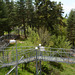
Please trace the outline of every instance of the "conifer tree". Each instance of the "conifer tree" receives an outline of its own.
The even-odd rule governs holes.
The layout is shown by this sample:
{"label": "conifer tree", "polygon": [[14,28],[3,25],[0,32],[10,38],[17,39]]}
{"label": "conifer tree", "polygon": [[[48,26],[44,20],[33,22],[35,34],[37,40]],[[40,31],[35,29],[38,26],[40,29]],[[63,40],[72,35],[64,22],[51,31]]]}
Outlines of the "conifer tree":
{"label": "conifer tree", "polygon": [[62,15],[63,11],[62,6],[60,5],[62,5],[60,1],[57,5],[57,2],[52,1],[48,0],[39,0],[41,1],[37,0],[36,0],[35,5],[36,3],[36,9],[35,13],[36,15],[34,17],[34,22],[35,20],[34,24],[36,24],[36,26],[38,29],[39,31],[39,27],[45,26],[51,33],[52,31],[52,34],[55,34],[55,31],[54,30],[57,25],[58,28],[58,25],[63,25],[62,19],[63,19]]}
{"label": "conifer tree", "polygon": [[17,22],[19,27],[23,25],[24,33],[25,38],[27,38],[26,31],[27,24],[30,24],[31,20],[31,16],[32,16],[31,12],[33,11],[32,2],[32,0],[27,0],[23,1],[25,0],[21,0],[17,2],[16,5],[17,6],[16,11]]}
{"label": "conifer tree", "polygon": [[11,2],[8,0],[6,0],[7,12],[7,19],[8,17],[7,26],[8,28],[6,30],[9,34],[11,30],[15,25],[14,24],[15,15],[15,11],[14,2],[12,0]]}
{"label": "conifer tree", "polygon": [[67,28],[68,32],[68,37],[71,42],[72,42],[73,46],[74,49],[75,47],[75,10],[73,8],[70,13],[67,21],[68,23],[68,30]]}
{"label": "conifer tree", "polygon": [[4,4],[3,0],[0,0],[0,36],[5,34],[4,33],[4,32],[6,28],[7,22],[7,9],[5,3]]}

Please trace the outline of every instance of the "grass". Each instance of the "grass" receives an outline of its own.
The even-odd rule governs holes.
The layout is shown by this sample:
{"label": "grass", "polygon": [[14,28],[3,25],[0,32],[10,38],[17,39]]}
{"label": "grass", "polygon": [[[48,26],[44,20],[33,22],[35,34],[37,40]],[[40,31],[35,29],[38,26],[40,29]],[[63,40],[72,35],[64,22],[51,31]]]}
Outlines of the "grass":
{"label": "grass", "polygon": [[60,75],[75,75],[75,64],[67,64],[63,63],[62,66],[63,64],[64,71],[60,73],[62,74]]}

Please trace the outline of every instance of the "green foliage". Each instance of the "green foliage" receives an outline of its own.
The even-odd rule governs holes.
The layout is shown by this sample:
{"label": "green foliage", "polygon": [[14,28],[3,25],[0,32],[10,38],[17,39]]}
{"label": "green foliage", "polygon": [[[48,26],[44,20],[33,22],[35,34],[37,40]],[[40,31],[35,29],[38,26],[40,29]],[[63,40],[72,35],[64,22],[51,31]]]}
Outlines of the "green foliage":
{"label": "green foliage", "polygon": [[71,42],[72,42],[73,46],[75,46],[74,44],[75,40],[75,10],[71,10],[71,11],[68,18],[67,23],[68,21],[68,26],[67,30],[68,32],[68,37]]}
{"label": "green foliage", "polygon": [[8,12],[7,15],[8,20],[7,21],[7,26],[8,28],[6,30],[8,33],[13,29],[14,25],[15,11],[14,2],[12,0],[11,2],[8,0],[6,0],[7,12]]}
{"label": "green foliage", "polygon": [[55,67],[61,71],[65,70],[64,69],[61,63],[53,62],[49,62],[50,64],[51,65]]}
{"label": "green foliage", "polygon": [[51,40],[50,42],[51,36],[49,32],[45,27],[41,27],[40,29],[39,27],[39,35],[41,43],[43,46],[51,46],[51,42],[52,44]]}
{"label": "green foliage", "polygon": [[23,72],[21,68],[19,68],[18,71],[18,75],[34,75],[26,70],[23,70]]}
{"label": "green foliage", "polygon": [[[50,31],[53,32],[54,31],[54,26],[60,24],[60,25],[63,25],[63,23],[62,20],[63,18],[62,18],[62,13],[64,13],[62,12],[62,6],[61,6],[62,5],[60,1],[57,5],[57,2],[51,1],[50,0],[41,0],[39,1],[39,0],[37,0],[35,3],[36,3],[36,7],[37,9],[36,10],[35,13],[34,13],[35,15],[34,15],[34,20],[35,21],[34,24],[37,24],[35,25],[39,29],[39,27],[45,26]],[[36,13],[36,14],[35,13]]]}
{"label": "green foliage", "polygon": [[5,0],[5,3],[4,1],[0,2],[0,35],[3,35],[4,31],[10,32],[12,27],[15,27],[13,26],[14,24],[14,18],[13,20],[14,16],[14,13],[15,15],[14,10],[14,4],[12,0],[11,2],[8,0],[9,1]]}
{"label": "green foliage", "polygon": [[3,35],[6,28],[7,16],[7,10],[5,9],[7,9],[5,4],[2,0],[2,2],[0,2],[0,36]]}
{"label": "green foliage", "polygon": [[[55,25],[54,28],[54,32],[53,30],[54,35],[59,36],[66,36],[67,32],[67,27],[65,25],[65,27],[58,24],[59,25]],[[53,34],[52,33],[52,35],[53,35]]]}
{"label": "green foliage", "polygon": [[32,30],[33,29],[29,27],[28,31],[29,29],[29,35],[28,40],[30,40],[34,45],[38,45],[40,43],[40,39],[38,33]]}
{"label": "green foliage", "polygon": [[53,40],[54,45],[51,47],[58,48],[65,48],[70,49],[71,48],[70,41],[68,41],[68,39],[64,36],[60,36],[56,37],[54,34],[51,38],[52,42]]}
{"label": "green foliage", "polygon": [[[25,38],[27,38],[26,31],[26,26],[27,28],[29,23],[30,25],[31,17],[31,13],[33,12],[33,8],[32,1],[31,0],[27,0],[23,1],[25,0],[19,0],[21,1],[17,1],[16,6],[16,18],[15,22],[17,26],[19,27],[22,26],[23,23],[24,34]],[[17,24],[18,24],[19,25],[17,25]]]}
{"label": "green foliage", "polygon": [[41,62],[43,63],[42,66],[42,71],[44,74],[45,75],[60,75],[60,70],[59,72],[60,69],[55,68],[57,67],[52,67],[54,66],[50,63],[43,61],[45,62]]}

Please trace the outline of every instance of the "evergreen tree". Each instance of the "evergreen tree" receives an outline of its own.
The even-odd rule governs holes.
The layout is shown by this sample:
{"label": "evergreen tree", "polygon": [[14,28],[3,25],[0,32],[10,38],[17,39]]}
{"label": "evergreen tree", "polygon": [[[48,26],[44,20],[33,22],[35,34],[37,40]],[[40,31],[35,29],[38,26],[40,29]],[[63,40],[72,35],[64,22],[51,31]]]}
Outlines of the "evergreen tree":
{"label": "evergreen tree", "polygon": [[27,24],[30,24],[31,20],[32,13],[33,9],[32,0],[27,0],[23,1],[25,0],[21,0],[17,2],[16,5],[17,6],[16,11],[17,22],[19,27],[23,25],[24,32],[25,38],[27,38],[26,31]]}
{"label": "evergreen tree", "polygon": [[23,23],[23,26],[25,38],[27,37],[26,34],[26,23],[25,25],[26,21],[25,23],[26,17],[26,8],[25,1],[23,0],[18,1],[16,4],[17,6],[16,10],[16,14],[18,26],[22,26]]}
{"label": "evergreen tree", "polygon": [[8,0],[6,0],[7,12],[9,13],[7,15],[8,19],[7,23],[7,27],[6,31],[9,33],[14,26],[15,24],[14,23],[15,15],[15,11],[14,2],[12,0],[11,2]]}
{"label": "evergreen tree", "polygon": [[7,9],[5,3],[1,0],[0,1],[0,36],[5,34],[4,33],[4,32],[6,28],[7,22],[7,18],[8,20],[7,15]]}
{"label": "evergreen tree", "polygon": [[75,40],[75,10],[73,8],[70,13],[67,21],[68,23],[68,30],[67,28],[68,32],[68,37],[71,42],[72,42],[73,46],[74,49],[75,47],[75,42],[74,44]]}
{"label": "evergreen tree", "polygon": [[39,0],[41,1],[37,0],[36,1],[35,5],[36,3],[36,9],[34,17],[34,22],[35,20],[34,24],[36,24],[36,26],[38,29],[39,31],[39,27],[46,26],[44,27],[48,27],[46,28],[54,34],[55,34],[55,30],[54,32],[55,27],[58,27],[58,25],[63,25],[63,20],[62,22],[63,17],[62,16],[63,10],[61,5],[62,5],[60,1],[58,4],[56,2],[48,0]]}
{"label": "evergreen tree", "polygon": [[31,22],[33,21],[31,21],[34,14],[33,15],[34,8],[33,4],[33,0],[26,0],[26,13],[27,17],[26,15],[27,21],[26,19],[27,24],[31,27]]}

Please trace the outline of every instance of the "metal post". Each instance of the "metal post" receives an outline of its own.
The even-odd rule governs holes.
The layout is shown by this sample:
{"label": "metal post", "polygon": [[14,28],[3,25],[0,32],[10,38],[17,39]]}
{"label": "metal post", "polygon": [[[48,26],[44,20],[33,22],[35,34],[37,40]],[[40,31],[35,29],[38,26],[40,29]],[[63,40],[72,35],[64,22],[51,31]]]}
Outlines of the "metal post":
{"label": "metal post", "polygon": [[40,75],[41,75],[41,59],[40,61]]}
{"label": "metal post", "polygon": [[[42,52],[46,50],[45,49],[42,45],[41,47],[41,44],[39,44],[40,56],[42,59]],[[42,72],[41,67],[41,58],[40,61],[40,75],[41,75],[41,70]]]}
{"label": "metal post", "polygon": [[2,53],[3,51],[3,64],[4,62],[4,47]]}
{"label": "metal post", "polygon": [[[40,50],[41,44],[39,44],[39,45],[40,57],[42,57],[41,48]],[[40,61],[40,75],[41,75],[41,59]]]}
{"label": "metal post", "polygon": [[36,75],[38,75],[38,65],[37,54],[37,50],[38,48],[36,46],[35,50],[36,48]]}
{"label": "metal post", "polygon": [[18,75],[18,58],[17,47],[17,40],[16,42],[16,75]]}
{"label": "metal post", "polygon": [[7,53],[7,62],[9,62],[8,54],[8,50]]}
{"label": "metal post", "polygon": [[[14,53],[14,48],[12,47],[13,55]],[[13,56],[13,62],[14,60],[14,54]]]}
{"label": "metal post", "polygon": [[18,64],[16,67],[16,75],[18,75]]}
{"label": "metal post", "polygon": [[[6,74],[4,75],[9,75],[15,68],[17,65],[16,65]],[[20,62],[24,56],[23,55],[19,61]]]}

